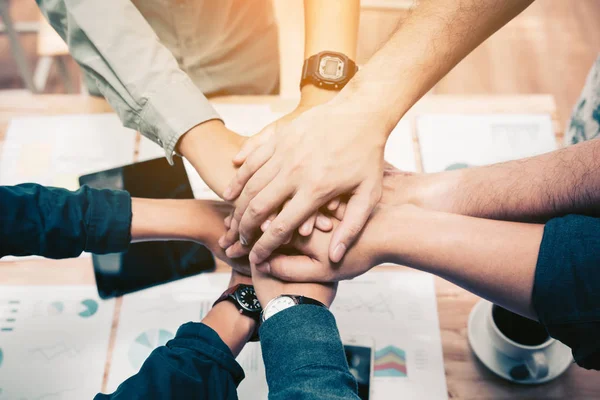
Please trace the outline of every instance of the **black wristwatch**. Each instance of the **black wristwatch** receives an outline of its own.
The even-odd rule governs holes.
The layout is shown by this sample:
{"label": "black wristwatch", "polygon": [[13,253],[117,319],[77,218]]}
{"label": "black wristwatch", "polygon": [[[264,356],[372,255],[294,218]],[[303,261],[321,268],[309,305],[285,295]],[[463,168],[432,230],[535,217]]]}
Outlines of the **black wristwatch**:
{"label": "black wristwatch", "polygon": [[274,298],[266,305],[262,311],[261,316],[261,323],[279,312],[291,307],[305,304],[314,305],[322,307],[327,308],[324,304],[317,300],[304,296],[292,295],[288,294],[284,294]]}
{"label": "black wristwatch", "polygon": [[358,68],[355,62],[342,53],[328,51],[324,51],[310,57],[304,62],[301,81],[300,88],[309,83],[313,84],[314,86],[329,90],[339,90],[343,88],[357,72]]}
{"label": "black wristwatch", "polygon": [[240,313],[253,319],[258,322],[257,323],[255,331],[249,341],[259,341],[258,330],[262,308],[257,298],[253,285],[239,284],[229,288],[213,303],[213,307],[217,304],[223,301],[228,301],[236,305]]}

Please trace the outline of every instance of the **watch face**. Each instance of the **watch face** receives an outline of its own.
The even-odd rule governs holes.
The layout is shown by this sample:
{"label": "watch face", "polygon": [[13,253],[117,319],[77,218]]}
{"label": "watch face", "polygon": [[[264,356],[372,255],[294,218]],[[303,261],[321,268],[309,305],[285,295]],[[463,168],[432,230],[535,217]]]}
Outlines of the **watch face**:
{"label": "watch face", "polygon": [[338,80],[343,77],[344,69],[344,62],[341,58],[334,56],[328,56],[330,55],[321,57],[319,64],[319,73],[324,79],[329,80]]}
{"label": "watch face", "polygon": [[279,312],[295,305],[296,301],[292,298],[288,296],[281,296],[274,299],[269,303],[267,308],[264,311],[264,316],[263,316],[265,320],[269,318],[273,315]]}
{"label": "watch face", "polygon": [[241,286],[236,292],[236,297],[240,305],[246,310],[252,312],[261,312],[261,307],[256,296],[253,286]]}

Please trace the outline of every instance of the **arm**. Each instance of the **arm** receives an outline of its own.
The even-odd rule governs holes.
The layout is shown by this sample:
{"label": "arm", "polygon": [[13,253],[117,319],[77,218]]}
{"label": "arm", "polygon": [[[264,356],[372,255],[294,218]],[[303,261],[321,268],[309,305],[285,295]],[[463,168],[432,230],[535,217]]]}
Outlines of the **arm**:
{"label": "arm", "polygon": [[554,217],[574,213],[595,216],[600,216],[600,210],[597,205],[600,201],[600,177],[595,173],[600,167],[600,141],[592,140],[545,154],[525,159],[468,169],[430,174],[421,174],[410,176],[392,173],[395,187],[394,193],[386,197],[386,203],[399,204],[408,202],[429,209],[487,218],[520,221],[535,221],[542,222]]}
{"label": "arm", "polygon": [[100,254],[126,251],[131,241],[172,240],[188,240],[204,244],[218,257],[242,273],[249,274],[248,260],[228,258],[218,243],[218,239],[225,231],[223,220],[231,210],[231,206],[217,201],[149,199],[133,198],[125,191],[95,189],[85,186],[74,192],[59,188],[45,187],[34,183],[15,186],[0,186],[0,257],[7,255],[23,256],[38,255],[50,258],[61,258],[76,257],[84,251]]}
{"label": "arm", "polygon": [[83,251],[99,253],[107,253],[123,251],[128,247],[130,240],[131,200],[128,192],[93,189],[85,186],[75,192],[57,188],[45,187],[35,184],[23,184],[16,186],[8,186],[0,187],[0,257],[7,255],[23,256],[30,255],[39,255],[51,258],[62,258],[77,257]]}
{"label": "arm", "polygon": [[457,63],[484,40],[528,6],[532,1],[513,0],[507,1],[485,0],[431,0],[421,2],[390,40],[369,61],[334,99],[305,113],[286,128],[286,139],[278,141],[270,151],[257,151],[240,170],[232,187],[233,197],[241,191],[242,205],[237,207],[235,217],[239,222],[240,237],[251,240],[256,230],[275,208],[280,206],[288,197],[292,199],[253,247],[250,256],[251,262],[261,262],[288,238],[292,231],[315,210],[341,194],[350,196],[347,213],[334,232],[329,251],[332,262],[340,261],[363,227],[381,195],[381,176],[383,168],[383,150],[389,134],[407,110]]}
{"label": "arm", "polygon": [[[248,317],[241,315],[234,305],[228,302],[221,302],[211,309],[200,323],[187,323],[180,327],[175,338],[152,352],[137,374],[123,382],[112,395],[97,394],[96,399],[134,399],[155,397],[158,392],[171,398],[180,399],[188,398],[192,392],[196,398],[217,399],[237,399],[236,388],[244,377],[244,372],[235,359],[255,329],[255,321]],[[250,278],[241,276],[234,273],[230,282],[230,287],[239,283],[250,283]]]}
{"label": "arm", "polygon": [[[296,398],[309,399],[358,399],[356,382],[349,371],[343,347],[334,317],[329,310],[318,306],[308,305],[297,305],[277,313],[263,323],[260,329],[261,344],[269,389],[269,399],[280,400]],[[329,306],[335,297],[336,285],[327,284],[282,282],[260,271],[253,270],[253,283],[261,305],[266,306],[270,300],[282,294],[291,294],[307,296]]]}
{"label": "arm", "polygon": [[[86,73],[93,77],[102,93],[126,126],[135,129],[164,148],[167,159],[171,162],[175,150],[183,135],[189,132],[204,139],[199,147],[180,149],[197,169],[200,175],[216,193],[220,194],[235,172],[230,160],[240,148],[243,139],[225,128],[218,115],[207,99],[180,68],[170,51],[160,43],[155,33],[130,0],[87,0],[83,2],[72,0],[37,0],[39,7],[52,26],[69,46],[70,53]],[[213,162],[212,168],[206,168],[207,162]]]}
{"label": "arm", "polygon": [[[299,137],[290,134],[292,123],[314,107],[329,101],[337,95],[338,91],[327,90],[308,84],[301,89],[301,99],[295,110],[267,127],[261,132],[247,141],[233,160],[236,165],[242,166],[224,194],[226,200],[236,200],[236,209],[234,215],[234,222],[223,244],[227,248],[237,241],[241,233],[248,244],[255,239],[255,229],[272,214],[276,214],[285,199],[283,193],[290,188],[259,196],[254,196],[271,181],[274,173],[280,167],[279,162],[273,163],[269,173],[253,175],[271,156],[275,143],[281,141],[286,150],[279,151],[281,155],[296,153],[298,160],[306,159],[303,151],[296,152],[295,147],[300,146]],[[355,61],[360,9],[360,2],[356,0],[304,0],[305,26],[305,40],[304,55],[305,59],[322,51],[333,51],[342,53]],[[288,228],[286,234],[302,225],[301,233],[307,235],[312,232],[317,216],[316,206],[311,209],[305,208],[302,213],[294,213],[294,221]],[[254,198],[254,203],[266,204],[258,218],[251,218],[245,213],[249,206],[254,208],[255,204],[249,205]],[[307,137],[302,145],[306,147],[305,151],[311,153],[314,146],[324,144]],[[252,178],[252,184],[245,185]],[[276,240],[280,245],[282,240]],[[273,242],[270,247],[276,246]]]}
{"label": "arm", "polygon": [[297,241],[296,248],[309,256],[276,256],[264,268],[283,279],[304,280],[317,279],[326,281],[351,278],[382,262],[390,262],[405,265],[435,274],[510,310],[541,322],[551,335],[571,347],[576,361],[585,368],[600,369],[600,342],[597,337],[600,326],[600,240],[597,233],[600,228],[600,219],[575,215],[552,219],[545,225],[490,220],[423,210],[413,206],[379,207],[364,230],[356,246],[351,249],[341,265],[328,264],[326,248],[327,237],[319,237],[323,232],[315,231],[310,241]]}

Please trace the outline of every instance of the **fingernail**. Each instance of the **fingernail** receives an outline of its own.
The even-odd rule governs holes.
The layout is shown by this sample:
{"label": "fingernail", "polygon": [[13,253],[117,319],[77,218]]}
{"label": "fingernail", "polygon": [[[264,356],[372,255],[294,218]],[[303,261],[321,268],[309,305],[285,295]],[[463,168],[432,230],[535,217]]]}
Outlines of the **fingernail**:
{"label": "fingernail", "polygon": [[249,260],[251,264],[259,265],[258,264],[263,260],[260,260],[258,256],[253,252],[251,252],[249,256]]}
{"label": "fingernail", "polygon": [[224,248],[226,247],[225,240],[225,235],[224,235],[219,238],[218,243],[220,247]]}
{"label": "fingernail", "polygon": [[342,242],[335,247],[332,257],[332,261],[335,263],[339,262],[342,259],[344,254],[346,250],[346,247]]}
{"label": "fingernail", "polygon": [[233,258],[233,247],[232,246],[228,247],[225,251],[225,254],[228,256],[226,257]]}
{"label": "fingernail", "polygon": [[256,265],[256,268],[262,272],[269,273],[270,273],[270,265],[268,262],[264,262]]}
{"label": "fingernail", "polygon": [[232,194],[232,189],[229,187],[227,187],[223,193],[223,195],[224,199],[229,200]]}
{"label": "fingernail", "polygon": [[263,232],[267,230],[270,225],[271,221],[270,220],[266,220],[261,226],[261,229]]}
{"label": "fingernail", "polygon": [[240,243],[244,246],[248,246],[249,242],[248,241],[244,236],[240,235],[239,238]]}

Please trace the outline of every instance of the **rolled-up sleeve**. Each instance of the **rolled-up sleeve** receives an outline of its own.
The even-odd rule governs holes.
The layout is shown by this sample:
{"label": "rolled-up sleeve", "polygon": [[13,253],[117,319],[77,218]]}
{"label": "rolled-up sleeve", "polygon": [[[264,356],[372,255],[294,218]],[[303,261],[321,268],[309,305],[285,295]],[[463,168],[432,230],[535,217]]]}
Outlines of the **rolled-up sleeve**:
{"label": "rolled-up sleeve", "polygon": [[85,186],[74,192],[59,188],[47,187],[31,183],[14,186],[0,186],[0,257],[7,255],[21,256],[36,255],[58,259],[78,256],[84,251],[101,254],[126,251],[131,240],[131,227],[132,213],[131,198],[128,192],[103,189],[95,189]]}
{"label": "rolled-up sleeve", "polygon": [[37,0],[38,5],[49,22],[66,42],[73,57],[89,76],[93,78],[102,93],[126,126],[136,130],[163,147],[166,156],[171,164],[175,147],[180,137],[191,128],[203,122],[220,117],[203,94],[180,68],[170,51],[161,43],[153,30],[130,0]]}
{"label": "rolled-up sleeve", "polygon": [[576,362],[581,366],[588,369],[600,369],[600,219],[577,215],[570,215],[553,219],[546,223],[539,253],[532,296],[532,303],[540,321],[546,328],[551,336],[571,347]]}

